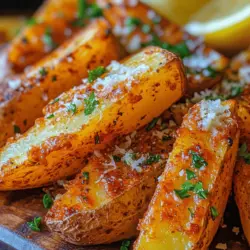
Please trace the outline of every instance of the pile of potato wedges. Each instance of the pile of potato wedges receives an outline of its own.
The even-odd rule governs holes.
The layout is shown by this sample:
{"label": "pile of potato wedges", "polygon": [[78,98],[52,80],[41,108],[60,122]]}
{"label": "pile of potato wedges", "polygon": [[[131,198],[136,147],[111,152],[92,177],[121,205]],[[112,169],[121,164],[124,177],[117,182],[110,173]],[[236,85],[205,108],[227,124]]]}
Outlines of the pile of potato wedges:
{"label": "pile of potato wedges", "polygon": [[[233,58],[229,59],[206,45],[200,37],[194,37],[177,25],[162,17],[149,7],[137,0],[100,0],[94,1],[78,0],[47,0],[14,39],[0,53],[0,147],[0,191],[28,189],[47,186],[71,177],[71,181],[64,182],[65,193],[54,197],[47,193],[44,199],[45,207],[50,210],[42,221],[52,231],[68,242],[79,245],[107,244],[126,239],[137,238],[133,246],[134,250],[207,249],[217,231],[233,186],[235,199],[238,206],[245,235],[250,244],[250,126],[250,50],[242,52]],[[38,229],[41,221],[36,218],[27,225],[33,230]]]}

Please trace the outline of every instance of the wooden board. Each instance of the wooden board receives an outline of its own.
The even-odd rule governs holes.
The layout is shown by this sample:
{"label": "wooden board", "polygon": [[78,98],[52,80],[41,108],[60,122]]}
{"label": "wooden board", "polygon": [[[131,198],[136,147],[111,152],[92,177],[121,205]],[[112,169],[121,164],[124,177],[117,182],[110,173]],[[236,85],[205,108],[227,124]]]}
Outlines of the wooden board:
{"label": "wooden board", "polygon": [[[97,250],[119,250],[121,245],[119,242],[115,244],[104,246],[82,247],[69,244],[60,239],[58,235],[51,233],[43,225],[42,232],[34,232],[29,229],[26,222],[31,220],[36,216],[44,216],[47,210],[43,208],[42,202],[43,192],[39,188],[34,190],[22,191],[3,193],[0,192],[0,249],[9,250],[17,249],[24,250],[39,250],[43,249],[50,250]],[[232,230],[233,227],[240,227],[239,215],[236,207],[233,201],[230,201],[225,215],[224,223],[227,227],[224,226],[220,228],[209,250],[215,250],[218,243],[227,243],[228,250],[245,250],[249,249],[243,235],[241,227],[240,232],[237,236]]]}

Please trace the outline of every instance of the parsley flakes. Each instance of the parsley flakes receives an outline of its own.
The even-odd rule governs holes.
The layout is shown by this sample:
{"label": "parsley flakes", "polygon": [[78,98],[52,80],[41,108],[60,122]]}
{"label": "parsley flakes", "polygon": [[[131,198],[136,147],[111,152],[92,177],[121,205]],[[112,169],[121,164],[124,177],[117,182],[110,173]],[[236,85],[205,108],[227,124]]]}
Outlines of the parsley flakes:
{"label": "parsley flakes", "polygon": [[48,208],[47,209],[51,208],[52,204],[53,206],[53,201],[52,197],[48,194],[44,194],[43,198],[43,202],[44,208]]}
{"label": "parsley flakes", "polygon": [[128,250],[131,243],[131,241],[129,240],[124,240],[122,243],[121,248],[120,246],[120,250]]}
{"label": "parsley flakes", "polygon": [[212,206],[211,208],[210,206],[210,210],[212,218],[214,221],[219,215],[219,214],[216,208]]}
{"label": "parsley flakes", "polygon": [[147,159],[145,160],[144,164],[147,165],[152,165],[154,163],[160,162],[158,161],[162,158],[161,157],[160,155],[149,155]]}
{"label": "parsley flakes", "polygon": [[72,103],[70,103],[67,108],[68,113],[69,112],[73,112],[71,113],[75,114],[77,110],[76,104]]}
{"label": "parsley flakes", "polygon": [[189,153],[192,157],[192,166],[195,168],[199,169],[208,165],[208,164],[197,152],[190,150]]}
{"label": "parsley flakes", "polygon": [[50,27],[47,27],[43,36],[43,40],[46,45],[51,49],[53,49],[57,47],[57,45],[54,41],[52,37],[52,31]]}
{"label": "parsley flakes", "polygon": [[13,125],[14,133],[17,134],[21,133],[21,130],[19,126],[15,125]]}
{"label": "parsley flakes", "polygon": [[84,113],[86,115],[88,115],[92,114],[96,107],[96,105],[100,104],[98,103],[100,102],[95,99],[95,94],[93,91],[89,96],[88,98],[84,99],[85,106]]}
{"label": "parsley flakes", "polygon": [[157,118],[155,118],[147,125],[146,130],[147,131],[148,131],[152,130],[155,126],[158,120],[159,120],[158,116]]}
{"label": "parsley flakes", "polygon": [[243,144],[242,144],[239,150],[239,156],[243,158],[245,162],[245,163],[250,164],[250,153],[248,151],[247,144],[245,143]]}
{"label": "parsley flakes", "polygon": [[41,231],[40,226],[41,228],[41,222],[42,218],[40,217],[36,217],[32,220],[34,221],[28,222],[27,223],[28,226],[31,230],[39,232]]}
{"label": "parsley flakes", "polygon": [[101,66],[98,67],[94,69],[89,71],[88,76],[88,81],[91,83],[96,80],[96,79],[102,75],[107,71],[105,67]]}
{"label": "parsley flakes", "polygon": [[197,177],[195,173],[192,171],[188,169],[186,169],[187,180],[188,179],[189,180],[193,179]]}

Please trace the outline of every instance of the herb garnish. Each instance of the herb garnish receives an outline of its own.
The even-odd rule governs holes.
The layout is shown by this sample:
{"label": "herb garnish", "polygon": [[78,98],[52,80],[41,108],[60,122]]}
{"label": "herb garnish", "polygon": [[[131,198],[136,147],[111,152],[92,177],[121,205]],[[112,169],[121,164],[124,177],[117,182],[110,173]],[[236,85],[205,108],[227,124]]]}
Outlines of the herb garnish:
{"label": "herb garnish", "polygon": [[239,86],[233,86],[231,89],[231,97],[236,97],[240,95],[243,91],[243,88]]}
{"label": "herb garnish", "polygon": [[72,103],[70,103],[67,108],[68,113],[69,112],[73,112],[71,113],[75,114],[77,110],[76,104]]}
{"label": "herb garnish", "polygon": [[138,26],[142,24],[141,20],[139,18],[133,17],[128,17],[125,21],[125,25],[131,27]]}
{"label": "herb garnish", "polygon": [[118,155],[113,155],[113,158],[115,162],[120,162],[121,161],[121,157],[117,156]]}
{"label": "herb garnish", "polygon": [[153,120],[147,125],[146,130],[147,131],[148,131],[152,130],[155,126],[158,120],[159,120],[158,116],[157,118],[153,118]]}
{"label": "herb garnish", "polygon": [[161,157],[160,155],[151,155],[153,154],[149,155],[147,159],[145,160],[144,164],[147,165],[152,165],[154,163],[160,162],[158,161],[162,158]]}
{"label": "herb garnish", "polygon": [[15,134],[20,133],[21,133],[21,130],[19,126],[15,125],[13,125],[14,132]]}
{"label": "herb garnish", "polygon": [[106,72],[106,68],[102,66],[100,66],[94,69],[89,71],[88,74],[88,81],[91,83],[97,79],[99,77]]}
{"label": "herb garnish", "polygon": [[52,204],[53,206],[53,201],[52,197],[48,194],[44,194],[43,198],[43,202],[44,208],[48,208],[47,209],[51,208]]}
{"label": "herb garnish", "polygon": [[131,243],[131,241],[129,240],[124,240],[122,243],[121,248],[120,246],[120,250],[128,250]]}
{"label": "herb garnish", "polygon": [[34,221],[28,222],[27,223],[28,226],[31,230],[39,232],[41,231],[40,226],[41,226],[41,222],[42,218],[40,217],[36,217],[32,220]]}
{"label": "herb garnish", "polygon": [[194,213],[192,209],[190,208],[188,208],[188,212],[189,211],[192,218],[193,218],[195,214]]}
{"label": "herb garnish", "polygon": [[52,35],[52,31],[50,27],[47,27],[43,36],[43,40],[46,45],[49,46],[50,49],[55,49],[53,48],[57,47],[57,45],[53,40]]}
{"label": "herb garnish", "polygon": [[217,71],[210,66],[209,66],[205,69],[204,69],[206,72],[208,77],[214,78],[217,77],[218,73]]}
{"label": "herb garnish", "polygon": [[86,115],[90,115],[95,109],[97,104],[98,105],[99,103],[100,102],[95,99],[95,95],[93,91],[89,96],[88,98],[84,99],[85,105],[84,114]]}
{"label": "herb garnish", "polygon": [[46,76],[48,74],[48,70],[47,72],[46,68],[42,67],[41,69],[40,67],[39,73],[42,77]]}
{"label": "herb garnish", "polygon": [[214,221],[219,215],[219,214],[216,208],[212,206],[211,208],[210,206],[210,210],[212,218]]}
{"label": "herb garnish", "polygon": [[189,180],[193,179],[197,177],[195,173],[192,171],[188,169],[186,169],[187,180],[188,179]]}
{"label": "herb garnish", "polygon": [[46,118],[49,119],[54,118],[56,116],[53,114],[48,115]]}
{"label": "herb garnish", "polygon": [[198,169],[199,169],[208,165],[208,164],[197,152],[190,150],[189,153],[192,157],[192,166]]}
{"label": "herb garnish", "polygon": [[26,25],[31,26],[36,25],[34,24],[38,24],[37,20],[33,17],[30,18],[26,20]]}
{"label": "herb garnish", "polygon": [[55,98],[50,104],[53,104],[59,102],[59,98]]}
{"label": "herb garnish", "polygon": [[239,151],[239,156],[243,158],[245,162],[245,163],[250,164],[250,153],[248,152],[247,145],[246,143],[243,143],[240,148]]}
{"label": "herb garnish", "polygon": [[82,174],[84,181],[88,182],[89,180],[89,172],[83,172]]}
{"label": "herb garnish", "polygon": [[54,82],[57,80],[57,76],[55,75],[54,74],[51,78],[51,81]]}
{"label": "herb garnish", "polygon": [[193,189],[194,193],[195,193],[197,194],[199,198],[204,199],[206,199],[208,194],[208,191],[203,189],[203,185],[202,182],[198,181],[200,182],[196,183]]}

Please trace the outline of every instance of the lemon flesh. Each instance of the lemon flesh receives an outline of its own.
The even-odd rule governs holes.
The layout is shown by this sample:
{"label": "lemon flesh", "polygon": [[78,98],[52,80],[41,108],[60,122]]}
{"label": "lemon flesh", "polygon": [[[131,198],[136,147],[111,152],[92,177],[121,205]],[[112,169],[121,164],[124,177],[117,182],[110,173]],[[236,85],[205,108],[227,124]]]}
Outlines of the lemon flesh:
{"label": "lemon flesh", "polygon": [[225,54],[232,55],[250,46],[250,0],[213,0],[204,6],[196,13],[191,16],[190,21],[185,27],[188,32],[194,35],[200,35],[204,37],[206,42],[212,47],[219,50]]}

